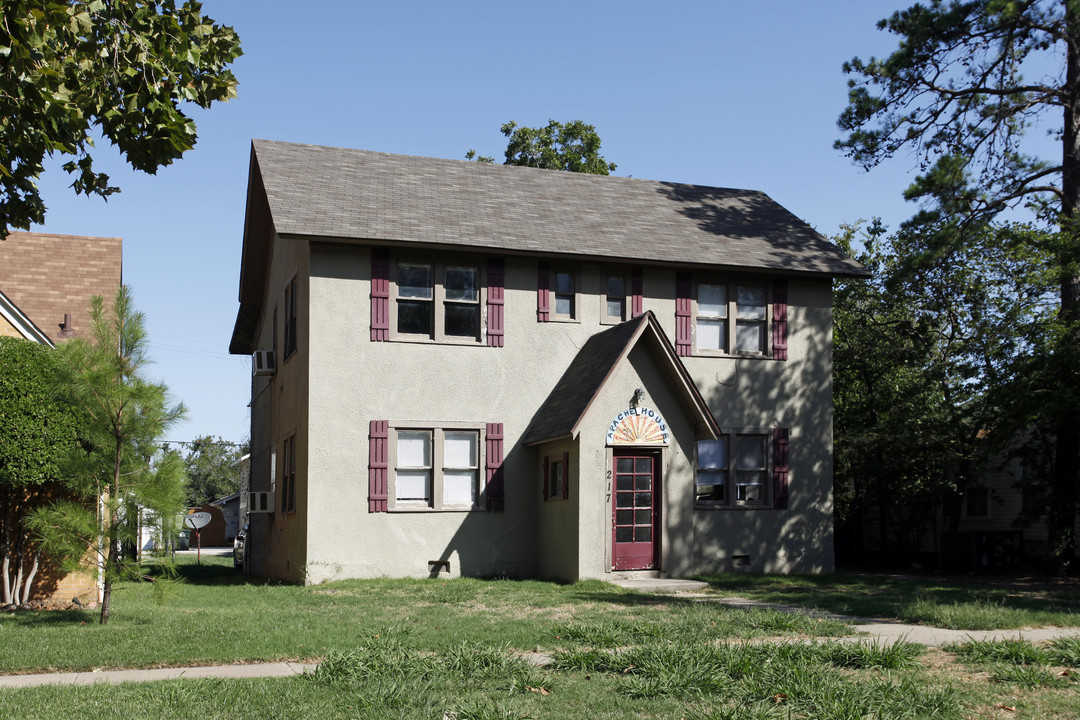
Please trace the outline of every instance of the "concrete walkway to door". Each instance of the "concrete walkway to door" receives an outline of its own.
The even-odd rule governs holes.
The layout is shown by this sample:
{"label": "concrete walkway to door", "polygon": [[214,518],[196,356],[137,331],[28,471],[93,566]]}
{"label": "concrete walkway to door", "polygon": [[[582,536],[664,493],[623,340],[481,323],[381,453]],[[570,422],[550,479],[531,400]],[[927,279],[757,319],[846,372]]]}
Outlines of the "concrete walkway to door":
{"label": "concrete walkway to door", "polygon": [[642,577],[611,580],[612,584],[639,592],[672,595],[704,602],[713,602],[731,607],[768,609],[788,613],[810,612],[851,625],[860,635],[839,640],[891,642],[902,640],[933,647],[973,640],[1017,639],[1031,641],[1045,641],[1063,637],[1080,637],[1080,628],[1046,627],[1004,630],[957,630],[896,622],[886,620],[843,615],[791,605],[772,603],[731,596],[723,597],[704,592],[708,587],[707,582],[683,579]]}

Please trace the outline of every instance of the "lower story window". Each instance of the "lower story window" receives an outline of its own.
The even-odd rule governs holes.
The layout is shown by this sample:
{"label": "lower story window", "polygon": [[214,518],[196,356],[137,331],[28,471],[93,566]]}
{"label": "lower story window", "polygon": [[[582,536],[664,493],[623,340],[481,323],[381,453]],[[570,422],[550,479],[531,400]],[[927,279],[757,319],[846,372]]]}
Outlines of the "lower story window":
{"label": "lower story window", "polygon": [[285,513],[295,512],[296,478],[296,436],[292,435],[284,440],[283,445],[282,499],[281,510]]}
{"label": "lower story window", "polygon": [[568,453],[564,453],[557,455],[544,457],[544,500],[555,500],[568,498]]}
{"label": "lower story window", "polygon": [[697,444],[696,483],[696,504],[703,506],[724,507],[728,506],[759,507],[768,504],[769,452],[768,435],[762,432],[729,432],[714,440],[701,440]]}
{"label": "lower story window", "polygon": [[425,428],[400,428],[394,430],[393,460],[394,472],[391,491],[395,509],[471,509],[477,506],[479,494],[480,432],[475,429]]}

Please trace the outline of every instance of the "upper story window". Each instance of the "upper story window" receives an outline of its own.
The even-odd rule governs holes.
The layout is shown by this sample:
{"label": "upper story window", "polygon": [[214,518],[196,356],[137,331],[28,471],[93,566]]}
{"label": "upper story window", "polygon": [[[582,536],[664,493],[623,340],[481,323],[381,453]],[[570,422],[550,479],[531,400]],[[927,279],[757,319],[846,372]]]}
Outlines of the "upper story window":
{"label": "upper story window", "polygon": [[284,355],[287,360],[297,349],[297,295],[298,281],[295,275],[285,288],[284,299]]}
{"label": "upper story window", "polygon": [[547,262],[540,262],[538,272],[537,314],[539,322],[560,321],[578,321],[580,317],[580,275],[574,268],[563,266],[553,266]]}
{"label": "upper story window", "polygon": [[788,282],[782,278],[765,281],[727,281],[706,276],[698,277],[688,271],[676,272],[676,325],[675,348],[678,355],[758,357],[784,361],[788,360]]}
{"label": "upper story window", "polygon": [[400,339],[474,343],[480,341],[482,328],[481,296],[483,291],[480,266],[461,263],[421,262],[403,260],[396,263],[393,274],[390,327],[394,338]]}
{"label": "upper story window", "polygon": [[577,274],[564,269],[552,271],[553,288],[553,315],[554,319],[570,320],[577,319]]}
{"label": "upper story window", "polygon": [[697,288],[695,323],[695,348],[700,354],[763,355],[768,352],[768,336],[769,308],[767,287],[763,285],[736,283],[731,284],[699,282]]}
{"label": "upper story window", "polygon": [[272,315],[272,350],[275,358],[278,358],[278,308],[275,304]]}
{"label": "upper story window", "polygon": [[601,322],[607,324],[619,323],[628,319],[627,304],[628,299],[626,278],[622,275],[614,274],[608,274],[605,278],[601,310]]}

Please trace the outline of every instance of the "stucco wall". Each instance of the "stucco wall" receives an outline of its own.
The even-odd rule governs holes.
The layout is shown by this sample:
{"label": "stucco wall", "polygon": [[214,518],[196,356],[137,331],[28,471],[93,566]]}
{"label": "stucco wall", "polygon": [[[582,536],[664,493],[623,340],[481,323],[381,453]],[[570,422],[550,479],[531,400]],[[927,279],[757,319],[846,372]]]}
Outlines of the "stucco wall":
{"label": "stucco wall", "polygon": [[[430,560],[449,560],[452,575],[560,576],[574,562],[570,554],[541,561],[547,530],[557,528],[543,506],[539,483],[540,452],[517,442],[587,337],[600,331],[601,291],[605,275],[601,266],[581,266],[581,291],[578,322],[536,322],[537,260],[506,258],[505,347],[370,341],[370,252],[366,247],[312,242],[308,283],[302,243],[278,240],[269,286],[279,299],[291,267],[301,269],[300,351],[265,388],[255,381],[254,437],[277,442],[294,418],[298,433],[297,514],[266,518],[266,541],[279,559],[255,572],[312,581],[343,577],[428,576]],[[666,570],[677,573],[722,568],[732,554],[751,554],[755,571],[810,571],[831,568],[831,296],[828,282],[789,282],[789,361],[684,357],[685,363],[722,426],[791,427],[791,503],[787,511],[692,511],[682,499],[664,509],[677,538],[664,538]],[[445,422],[504,423],[505,511],[368,513],[368,422],[373,419],[441,426]],[[602,432],[638,384],[661,387],[644,357],[620,368],[614,388],[588,416],[588,433],[577,443],[568,511],[579,501],[578,575],[597,576],[606,573],[610,556],[610,508],[602,493],[577,498],[605,477],[610,461]],[[644,310],[653,310],[670,338],[674,337],[675,271],[646,267]],[[693,431],[685,426],[665,457],[668,492],[693,495]],[[256,490],[267,463],[256,439],[252,454],[252,487]],[[258,347],[269,347],[269,309]],[[484,268],[487,255],[476,255],[473,261]],[[676,422],[679,414],[661,410]]]}
{"label": "stucco wall", "polygon": [[[577,442],[564,440],[541,445],[536,448],[538,460],[535,466],[535,489],[533,494],[538,506],[538,572],[541,577],[573,582],[582,577],[579,564],[582,551],[580,547],[581,537],[592,534],[581,522],[581,512],[583,504],[588,504],[594,489],[593,485],[592,468],[583,468]],[[543,458],[559,459],[565,452],[568,456],[568,497],[543,500]]]}
{"label": "stucco wall", "polygon": [[679,553],[686,552],[686,543],[671,540],[692,530],[686,503],[692,501],[693,426],[687,418],[688,409],[675,392],[666,375],[659,370],[661,359],[646,345],[638,345],[624,362],[618,366],[601,394],[586,414],[581,433],[582,457],[582,529],[580,545],[581,560],[580,573],[582,577],[604,578],[612,570],[612,484],[613,448],[606,446],[606,435],[612,419],[627,408],[636,388],[646,390],[640,404],[659,413],[668,425],[670,441],[666,447],[648,445],[642,448],[660,450],[660,467],[661,562],[659,570],[666,572],[675,564]]}
{"label": "stucco wall", "polygon": [[[253,376],[251,482],[251,491],[269,491],[274,477],[274,513],[252,513],[247,541],[250,570],[255,574],[294,581],[305,580],[308,518],[307,489],[307,423],[310,337],[309,332],[309,247],[305,241],[275,239],[268,280],[269,296],[261,319],[256,347],[261,350],[272,350],[274,309],[277,308],[278,335],[277,340],[276,373],[271,377]],[[293,432],[297,438],[296,512],[282,513],[282,442]],[[297,351],[289,358],[284,357],[285,343],[283,333],[285,287],[295,275],[298,280]]]}
{"label": "stucco wall", "polygon": [[[785,362],[767,361],[758,363],[737,361],[689,358],[687,363],[721,427],[786,427],[790,429],[789,505],[785,511],[700,510],[695,512],[695,545],[699,556],[688,572],[739,570],[774,573],[831,571],[833,567],[831,289],[828,283],[790,282],[789,287],[789,359]],[[749,555],[749,567],[735,567],[733,555]]]}

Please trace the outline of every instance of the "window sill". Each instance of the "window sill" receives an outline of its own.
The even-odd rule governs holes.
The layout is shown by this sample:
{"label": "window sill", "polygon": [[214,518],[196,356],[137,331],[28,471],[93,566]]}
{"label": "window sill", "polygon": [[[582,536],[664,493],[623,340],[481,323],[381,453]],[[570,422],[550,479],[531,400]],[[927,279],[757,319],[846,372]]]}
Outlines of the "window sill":
{"label": "window sill", "polygon": [[722,504],[708,504],[695,502],[694,510],[711,511],[742,511],[765,510],[770,510],[775,509],[769,504],[736,504],[732,505]]}
{"label": "window sill", "polygon": [[550,323],[570,323],[581,324],[582,320],[578,318],[570,317],[558,317],[551,313],[547,322]]}
{"label": "window sill", "polygon": [[450,339],[433,339],[429,337],[422,336],[402,335],[390,335],[389,342],[410,343],[432,345],[475,346],[479,347],[487,345],[484,341],[470,338]]}
{"label": "window sill", "polygon": [[470,507],[462,506],[453,506],[441,508],[435,508],[424,506],[412,506],[405,505],[387,508],[389,513],[410,514],[439,513],[459,513],[486,512],[486,508],[475,505]]}
{"label": "window sill", "polygon": [[717,351],[703,350],[696,348],[693,351],[692,357],[708,357],[732,359],[755,359],[768,360],[773,359],[772,355],[764,353],[746,352],[733,354]]}

